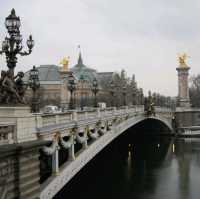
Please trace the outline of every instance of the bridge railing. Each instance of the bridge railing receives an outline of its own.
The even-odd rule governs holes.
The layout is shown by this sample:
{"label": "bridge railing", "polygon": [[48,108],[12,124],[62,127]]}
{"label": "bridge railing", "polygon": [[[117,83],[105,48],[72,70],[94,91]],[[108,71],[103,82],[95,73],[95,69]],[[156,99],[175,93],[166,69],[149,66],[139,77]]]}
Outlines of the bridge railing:
{"label": "bridge railing", "polygon": [[155,108],[156,112],[161,112],[162,113],[167,112],[168,113],[172,112],[172,109],[170,108],[157,106]]}
{"label": "bridge railing", "polygon": [[[95,109],[91,111],[73,111],[64,113],[54,114],[45,114],[39,117],[37,116],[38,117],[37,122],[37,127],[36,131],[37,133],[37,137],[39,137],[39,139],[51,140],[56,131],[60,131],[63,135],[68,135],[75,126],[82,129],[83,130],[87,126],[95,126],[100,121],[105,123],[105,121],[110,121],[112,124],[112,121],[119,119],[121,117],[134,117],[140,114],[140,115],[144,113],[144,109],[143,106],[134,106],[130,107],[124,107],[119,109],[113,108],[111,110],[111,108],[103,110],[99,109]],[[66,121],[58,119],[61,117],[63,118],[65,117],[69,119],[65,120]]]}
{"label": "bridge railing", "polygon": [[4,124],[0,123],[0,145],[7,144],[13,144],[15,140],[15,124],[13,123],[9,123],[5,124],[4,122]]}
{"label": "bridge railing", "polygon": [[[128,106],[117,108],[114,107],[105,109],[92,109],[88,111],[77,111],[79,110],[70,111],[54,114],[45,114],[41,113],[35,114],[30,114],[25,116],[16,117],[10,121],[16,125],[15,131],[13,136],[9,135],[1,134],[1,140],[6,140],[8,136],[9,140],[10,139],[9,143],[13,142],[12,136],[16,138],[16,142],[23,142],[33,140],[38,140],[37,133],[40,129],[42,132],[45,128],[45,132],[48,132],[48,128],[55,132],[57,128],[58,129],[62,128],[65,129],[70,128],[76,124],[74,123],[78,123],[82,122],[82,126],[86,123],[94,123],[99,121],[97,120],[105,120],[105,118],[109,118],[113,119],[120,116],[120,115],[127,114],[130,116],[134,116],[144,113],[144,106],[134,106],[128,107]],[[170,109],[164,109],[160,107],[156,107],[156,112],[161,112],[159,113],[165,114],[169,113]],[[53,133],[50,130],[49,133]],[[3,143],[3,141],[0,142]]]}
{"label": "bridge railing", "polygon": [[39,126],[41,127],[42,125],[42,127],[56,124],[63,123],[67,121],[71,121],[72,119],[72,114],[71,112],[67,112],[65,113],[49,114],[35,114],[35,115],[40,121],[38,122],[40,122]]}
{"label": "bridge railing", "polygon": [[62,113],[50,114],[35,114],[39,117],[41,117],[40,128],[42,125],[42,127],[51,125],[64,123],[69,121],[78,120],[84,120],[97,117],[102,117],[106,115],[126,113],[137,112],[142,112],[143,110],[143,106],[134,106],[130,107],[126,107],[118,109],[114,108],[110,109],[102,109],[104,110],[98,109],[94,109],[91,111],[71,111]]}

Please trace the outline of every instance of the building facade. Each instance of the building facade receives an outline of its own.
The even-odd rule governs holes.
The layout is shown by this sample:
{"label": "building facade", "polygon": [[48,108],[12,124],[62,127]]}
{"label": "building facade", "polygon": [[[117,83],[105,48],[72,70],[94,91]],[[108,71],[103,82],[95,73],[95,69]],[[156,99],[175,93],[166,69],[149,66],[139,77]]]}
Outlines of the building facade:
{"label": "building facade", "polygon": [[[40,88],[39,92],[40,104],[41,107],[49,104],[58,105],[64,107],[68,107],[70,98],[70,93],[68,89],[68,76],[71,71],[75,79],[76,85],[76,89],[74,93],[74,96],[76,107],[85,106],[89,106],[93,105],[94,95],[92,92],[92,85],[95,78],[98,82],[98,86],[99,92],[97,93],[101,95],[101,94],[109,91],[103,90],[102,84],[108,83],[112,80],[113,72],[109,72],[99,73],[92,68],[86,66],[83,62],[81,53],[79,53],[77,64],[71,68],[68,68],[68,62],[62,62],[63,66],[51,65],[42,65],[37,68],[39,72]],[[28,81],[29,74],[30,70],[25,73],[25,81]],[[28,89],[26,95],[28,99],[31,97],[31,91]]]}

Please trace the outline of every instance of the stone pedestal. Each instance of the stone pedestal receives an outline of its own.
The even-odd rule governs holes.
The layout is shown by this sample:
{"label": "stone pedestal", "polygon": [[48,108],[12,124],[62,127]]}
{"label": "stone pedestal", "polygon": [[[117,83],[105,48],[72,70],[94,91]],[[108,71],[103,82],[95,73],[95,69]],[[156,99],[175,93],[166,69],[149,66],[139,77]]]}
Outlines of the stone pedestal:
{"label": "stone pedestal", "polygon": [[200,126],[200,109],[194,108],[181,107],[177,107],[175,112],[175,116],[177,127],[181,128],[182,127]]}
{"label": "stone pedestal", "polygon": [[3,117],[3,118],[8,117],[8,118],[13,117],[19,117],[26,116],[31,114],[30,107],[24,106],[0,106],[0,118]]}
{"label": "stone pedestal", "polygon": [[190,104],[189,92],[188,81],[189,69],[191,68],[185,65],[183,66],[181,65],[177,68],[176,69],[178,73],[178,106],[181,107],[188,107],[192,106]]}
{"label": "stone pedestal", "polygon": [[10,123],[15,126],[15,129],[13,133],[12,138],[14,141],[14,143],[19,143],[28,141],[32,141],[37,139],[35,131],[36,131],[36,115],[32,114],[30,111],[30,107],[24,106],[15,106],[17,107],[11,106],[3,106],[1,107],[0,108],[0,122],[4,124]]}
{"label": "stone pedestal", "polygon": [[60,75],[62,83],[61,86],[61,93],[60,91],[61,95],[61,107],[65,108],[66,107],[68,106],[69,102],[69,94],[67,86],[68,80],[69,71],[66,71],[62,69],[61,71],[60,69]]}

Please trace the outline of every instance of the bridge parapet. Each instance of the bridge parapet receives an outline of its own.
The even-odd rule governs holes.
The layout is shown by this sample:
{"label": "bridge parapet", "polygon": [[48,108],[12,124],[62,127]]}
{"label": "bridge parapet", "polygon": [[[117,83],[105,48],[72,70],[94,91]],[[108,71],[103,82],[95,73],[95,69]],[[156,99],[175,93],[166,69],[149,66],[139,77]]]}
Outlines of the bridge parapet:
{"label": "bridge parapet", "polygon": [[164,117],[166,119],[170,120],[171,122],[171,120],[174,116],[174,111],[173,113],[172,109],[164,107],[155,107],[156,114],[162,116],[160,117]]}
{"label": "bridge parapet", "polygon": [[[45,115],[44,115],[39,118],[43,120],[44,121],[39,121],[39,123],[44,125],[35,125],[38,126],[36,130],[37,136],[39,139],[48,140],[52,140],[53,137],[58,130],[60,132],[62,136],[68,136],[73,128],[75,127],[73,126],[79,127],[80,131],[84,131],[84,128],[88,127],[92,129],[94,129],[96,125],[100,122],[101,122],[101,124],[105,126],[105,123],[112,123],[117,120],[122,120],[126,117],[133,117],[140,113],[140,114],[144,114],[143,107],[138,107],[127,108],[116,110],[116,109],[100,111],[98,108],[97,111],[89,112],[76,112],[76,111],[69,113],[65,113],[67,114],[71,114],[70,119],[65,121],[61,120],[59,119],[60,115],[63,117],[63,114]],[[46,121],[48,118],[48,122]]]}
{"label": "bridge parapet", "polygon": [[[136,115],[139,113],[144,113],[144,106],[133,106],[131,107],[122,107],[119,109],[113,108],[103,109],[105,110],[98,109],[94,109],[90,111],[70,111],[61,113],[53,114],[43,114],[41,113],[37,114],[33,114],[27,113],[27,115],[19,116],[17,118],[17,115],[13,117],[9,116],[9,118],[1,118],[4,122],[9,121],[15,125],[15,130],[13,135],[8,136],[9,143],[13,143],[12,137],[14,137],[14,142],[21,143],[27,141],[33,141],[39,139],[46,139],[53,135],[49,135],[57,130],[58,130],[65,134],[65,135],[69,134],[70,129],[78,122],[79,128],[84,128],[85,124],[89,125],[92,129],[95,125],[101,119],[103,123],[107,120],[110,122],[116,118],[127,114],[131,117]],[[156,113],[161,114],[165,117],[172,117],[169,113],[169,109],[164,109],[156,106]],[[0,139],[5,139],[3,138],[7,136],[5,134],[1,134],[2,138]]]}
{"label": "bridge parapet", "polygon": [[200,128],[200,110],[199,108],[191,107],[176,107],[175,116],[175,126],[177,134],[182,136],[199,136],[200,132],[199,130]]}

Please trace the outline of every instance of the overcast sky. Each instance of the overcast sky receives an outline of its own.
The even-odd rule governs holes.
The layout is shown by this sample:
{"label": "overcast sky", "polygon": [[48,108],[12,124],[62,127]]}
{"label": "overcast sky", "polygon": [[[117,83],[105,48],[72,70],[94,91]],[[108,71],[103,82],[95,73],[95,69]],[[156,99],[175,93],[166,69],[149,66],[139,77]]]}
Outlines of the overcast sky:
{"label": "overcast sky", "polygon": [[[120,71],[122,68],[126,70],[129,77],[134,73],[140,87],[144,88],[145,92],[150,89],[162,94],[174,96],[177,95],[177,79],[176,68],[178,64],[177,57],[177,53],[182,52],[188,53],[191,57],[188,64],[191,66],[190,74],[195,74],[200,73],[199,65],[200,61],[199,53],[200,53],[200,0],[56,0],[0,0],[0,41],[2,41],[6,33],[4,25],[4,21],[12,8],[15,8],[17,16],[20,16],[22,24],[21,29],[25,42],[31,32],[35,41],[35,46],[31,55],[24,57],[19,57],[18,61],[17,70],[21,70],[25,71],[29,69],[34,65],[53,64],[59,64],[60,60],[65,56],[70,56],[70,67],[77,63],[78,50],[76,46],[81,45],[84,64],[99,71]],[[5,56],[0,56],[0,69],[5,68]]]}

